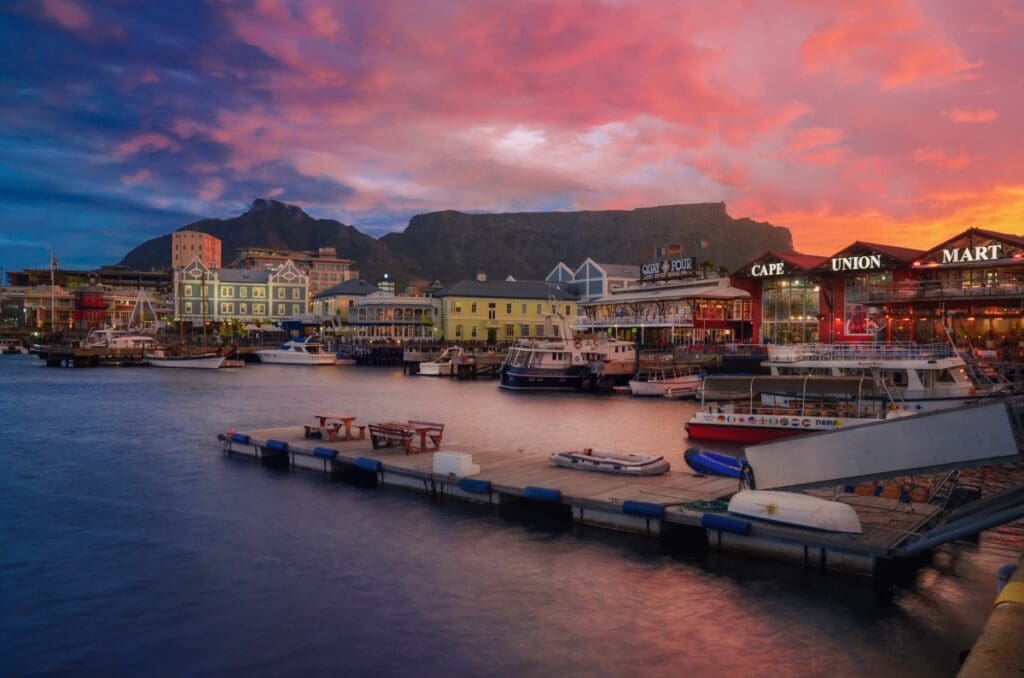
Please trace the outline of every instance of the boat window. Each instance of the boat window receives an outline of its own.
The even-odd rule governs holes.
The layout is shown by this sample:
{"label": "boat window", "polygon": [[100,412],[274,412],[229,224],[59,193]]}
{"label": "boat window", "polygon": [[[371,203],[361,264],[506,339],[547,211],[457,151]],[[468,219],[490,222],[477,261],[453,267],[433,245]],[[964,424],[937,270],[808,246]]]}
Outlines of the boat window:
{"label": "boat window", "polygon": [[935,372],[933,370],[929,370],[919,369],[917,372],[920,381],[923,387],[928,388],[933,386],[934,380],[934,376]]}
{"label": "boat window", "polygon": [[939,372],[937,381],[940,383],[956,383],[956,379],[951,370],[947,369]]}

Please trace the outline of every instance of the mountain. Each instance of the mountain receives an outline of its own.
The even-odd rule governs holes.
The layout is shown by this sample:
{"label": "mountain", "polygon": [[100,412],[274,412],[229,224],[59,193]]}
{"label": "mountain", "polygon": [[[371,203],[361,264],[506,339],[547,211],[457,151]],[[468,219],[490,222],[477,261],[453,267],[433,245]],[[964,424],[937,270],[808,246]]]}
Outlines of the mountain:
{"label": "mountain", "polygon": [[[330,219],[314,219],[298,207],[273,200],[257,199],[246,213],[231,219],[205,219],[182,228],[205,232],[222,239],[224,261],[230,261],[236,249],[250,246],[310,251],[323,246],[335,246],[340,256],[354,259],[363,279],[374,280],[388,271],[402,283],[413,278],[451,282],[485,272],[492,278],[542,279],[560,260],[574,268],[588,256],[601,263],[640,264],[643,250],[665,245],[683,245],[685,255],[732,269],[766,249],[793,251],[790,230],[745,218],[735,219],[728,214],[724,203],[673,205],[625,210],[486,214],[470,214],[451,210],[413,216],[406,230],[375,239],[346,224]],[[169,267],[172,236],[168,234],[148,241],[129,252],[120,263],[142,269]]]}

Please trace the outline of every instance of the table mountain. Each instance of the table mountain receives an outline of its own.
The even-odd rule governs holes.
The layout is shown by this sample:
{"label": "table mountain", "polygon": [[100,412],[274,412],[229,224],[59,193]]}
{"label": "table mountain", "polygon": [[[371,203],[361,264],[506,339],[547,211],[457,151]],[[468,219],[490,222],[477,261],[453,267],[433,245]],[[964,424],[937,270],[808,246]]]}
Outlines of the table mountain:
{"label": "table mountain", "polygon": [[[273,200],[257,199],[248,212],[231,219],[206,219],[182,227],[211,234],[223,240],[223,259],[230,262],[236,249],[248,247],[306,250],[335,245],[340,256],[353,259],[363,278],[372,281],[388,271],[401,282],[412,279],[452,281],[473,277],[481,271],[494,278],[542,279],[560,260],[574,268],[588,256],[602,263],[640,264],[642,250],[664,245],[683,245],[685,255],[732,269],[766,249],[792,251],[792,238],[788,229],[744,218],[729,217],[724,203],[707,203],[602,211],[472,214],[449,210],[413,216],[406,230],[374,239],[353,227],[331,219],[314,219],[298,207]],[[166,268],[170,264],[171,234],[149,240],[128,253],[121,263],[136,268]]]}

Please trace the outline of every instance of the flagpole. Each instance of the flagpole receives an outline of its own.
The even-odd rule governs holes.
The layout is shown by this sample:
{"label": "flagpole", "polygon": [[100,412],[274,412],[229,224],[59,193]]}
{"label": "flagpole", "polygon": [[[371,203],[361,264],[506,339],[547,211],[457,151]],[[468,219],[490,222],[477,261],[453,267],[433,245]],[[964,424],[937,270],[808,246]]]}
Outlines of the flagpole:
{"label": "flagpole", "polygon": [[56,310],[55,305],[55,275],[56,261],[53,250],[53,246],[51,244],[50,253],[51,302],[50,328],[51,332],[51,338],[54,333],[55,321],[55,314]]}

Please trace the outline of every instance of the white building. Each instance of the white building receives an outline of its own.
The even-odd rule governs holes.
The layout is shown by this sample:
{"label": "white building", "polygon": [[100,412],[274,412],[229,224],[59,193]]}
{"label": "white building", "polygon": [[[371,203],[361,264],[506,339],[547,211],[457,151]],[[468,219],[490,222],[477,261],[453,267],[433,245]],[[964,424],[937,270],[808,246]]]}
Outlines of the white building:
{"label": "white building", "polygon": [[174,298],[175,320],[220,322],[231,321],[247,322],[264,320],[277,321],[296,317],[308,313],[308,276],[290,261],[270,270],[223,268],[215,269],[206,267],[197,257],[187,266],[174,271]]}
{"label": "white building", "polygon": [[564,263],[560,261],[544,280],[549,282],[567,283],[569,291],[579,296],[581,301],[591,300],[637,284],[641,277],[641,267],[619,264],[599,263],[589,257],[573,271]]}

